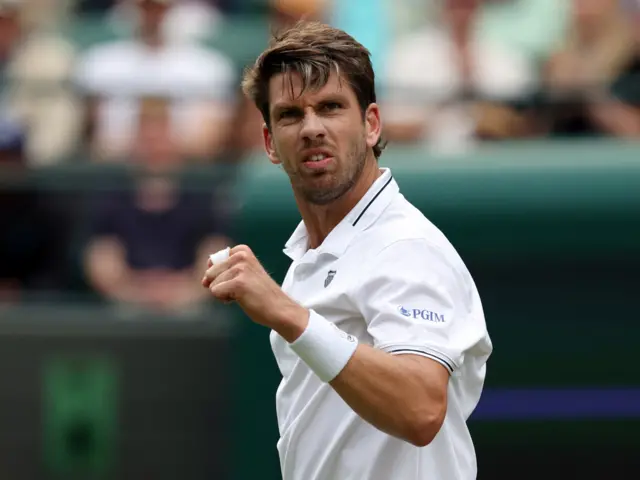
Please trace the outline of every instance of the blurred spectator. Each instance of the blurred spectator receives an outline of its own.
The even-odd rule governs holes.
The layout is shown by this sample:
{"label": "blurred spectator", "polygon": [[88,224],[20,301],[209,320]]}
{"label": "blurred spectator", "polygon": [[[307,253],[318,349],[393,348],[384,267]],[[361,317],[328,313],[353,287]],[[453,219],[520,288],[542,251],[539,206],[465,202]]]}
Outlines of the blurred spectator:
{"label": "blurred spectator", "polygon": [[552,56],[547,66],[547,82],[555,107],[552,113],[552,133],[559,135],[587,135],[602,134],[626,137],[640,137],[640,119],[637,108],[640,104],[638,97],[638,48],[635,29],[632,20],[638,9],[638,2],[626,2],[627,11],[622,10],[620,0],[572,0],[572,23],[569,35],[564,46]]}
{"label": "blurred spectator", "polygon": [[178,151],[171,127],[168,103],[160,100],[148,99],[143,101],[136,130],[135,156],[133,160],[138,168],[133,188],[106,193],[92,213],[93,217],[90,242],[86,251],[85,270],[91,285],[108,300],[133,312],[140,310],[188,314],[201,307],[208,298],[207,291],[200,286],[202,267],[206,264],[208,255],[228,245],[223,233],[225,227],[220,214],[220,203],[216,203],[216,193],[195,193],[183,191],[174,175],[185,163]]}
{"label": "blurred spectator", "polygon": [[[262,126],[264,122],[260,113],[253,103],[243,95],[233,123],[234,124],[232,137],[230,143],[231,148],[239,158],[248,151],[259,150],[263,148]],[[323,20],[326,13],[325,8],[327,0],[268,0],[268,18],[271,30],[276,31],[283,30],[302,19],[309,20]]]}
{"label": "blurred spectator", "polygon": [[4,110],[27,128],[26,155],[32,165],[51,164],[67,156],[74,151],[79,138],[81,122],[81,109],[68,84],[74,68],[75,54],[73,47],[65,41],[53,34],[39,22],[42,18],[34,14],[33,3],[26,0],[0,0],[0,60],[4,86],[1,96]]}
{"label": "blurred spectator", "polygon": [[488,41],[497,42],[501,44],[508,44],[538,63],[546,61],[550,55],[565,38],[569,24],[570,10],[570,2],[554,0],[484,0],[481,18],[477,34]]}
{"label": "blurred spectator", "polygon": [[[212,37],[223,19],[221,12],[217,8],[216,2],[201,0],[171,0],[172,8],[167,10],[161,27],[163,36],[167,42],[204,41]],[[138,0],[119,0],[110,11],[111,22],[116,29],[128,34],[135,30],[135,26],[139,21],[139,15],[140,11],[137,4]]]}
{"label": "blurred spectator", "polygon": [[55,202],[24,181],[28,173],[25,156],[26,135],[20,125],[4,118],[0,122],[0,179],[12,188],[7,189],[5,185],[0,191],[0,302],[11,302],[21,300],[25,293],[34,292],[42,293],[62,289],[66,265],[65,246],[67,242],[64,236],[68,226],[62,222],[62,218],[55,209]]}
{"label": "blurred spectator", "polygon": [[75,0],[75,11],[82,14],[104,13],[115,5],[119,0]]}
{"label": "blurred spectator", "polygon": [[537,64],[526,54],[513,46],[478,36],[477,31],[482,0],[443,0],[440,20],[417,31],[400,37],[389,53],[381,79],[383,104],[385,109],[385,136],[392,141],[416,141],[427,138],[434,147],[461,148],[475,137],[492,138],[522,137],[531,134],[532,128],[529,118],[515,109],[516,103],[536,92],[538,78]]}
{"label": "blurred spectator", "polygon": [[[610,90],[613,101],[609,103],[609,108],[616,111],[609,115],[602,116],[600,122],[605,130],[623,137],[640,138],[640,0],[623,0],[624,13],[631,25],[633,49],[631,55],[612,84]],[[617,125],[606,126],[609,119],[616,119]]]}
{"label": "blurred spectator", "polygon": [[326,8],[328,17],[332,26],[343,30],[355,38],[369,50],[373,67],[375,72],[382,72],[386,50],[390,42],[394,24],[392,13],[394,7],[390,5],[388,0],[351,0],[347,2],[328,2],[330,8]]}
{"label": "blurred spectator", "polygon": [[276,28],[283,28],[302,19],[307,20],[319,20],[323,19],[326,13],[326,8],[327,0],[269,0],[269,5],[271,9],[272,22]]}
{"label": "blurred spectator", "polygon": [[73,8],[75,0],[19,0],[24,6],[23,16],[24,21],[32,27],[37,26],[38,30],[49,29],[55,30],[62,27],[64,23],[70,19],[73,12]]}
{"label": "blurred spectator", "polygon": [[135,130],[137,99],[148,95],[164,96],[172,99],[171,120],[178,138],[180,151],[189,158],[201,158],[219,154],[228,140],[231,116],[235,107],[236,87],[236,73],[232,62],[220,52],[210,50],[192,42],[169,42],[163,32],[164,20],[177,0],[133,0],[139,14],[135,38],[96,46],[87,52],[79,68],[78,83],[88,96],[89,120],[88,128],[95,156],[103,160],[118,160],[128,157],[132,144],[131,132]]}
{"label": "blurred spectator", "polygon": [[[120,0],[69,0],[75,3],[75,11],[81,14],[85,14],[106,13],[122,1]],[[250,0],[196,0],[194,3],[204,4],[224,13],[232,12],[238,9],[244,3],[252,1]],[[182,0],[186,2],[190,2],[193,0]]]}

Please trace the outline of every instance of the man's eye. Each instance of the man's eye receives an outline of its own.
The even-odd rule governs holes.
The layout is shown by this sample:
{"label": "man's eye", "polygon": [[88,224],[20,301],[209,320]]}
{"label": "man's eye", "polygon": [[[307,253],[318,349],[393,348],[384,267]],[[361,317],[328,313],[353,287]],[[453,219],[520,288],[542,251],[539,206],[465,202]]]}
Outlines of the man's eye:
{"label": "man's eye", "polygon": [[294,118],[298,116],[298,112],[297,112],[293,110],[285,110],[280,113],[279,118],[282,119]]}
{"label": "man's eye", "polygon": [[342,105],[336,102],[331,102],[324,104],[324,109],[327,110],[336,110],[342,108]]}

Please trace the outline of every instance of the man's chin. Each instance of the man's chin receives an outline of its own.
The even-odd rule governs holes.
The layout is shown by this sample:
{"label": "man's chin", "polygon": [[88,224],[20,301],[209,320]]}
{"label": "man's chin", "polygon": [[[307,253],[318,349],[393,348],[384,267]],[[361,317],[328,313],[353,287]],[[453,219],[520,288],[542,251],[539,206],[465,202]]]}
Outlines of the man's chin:
{"label": "man's chin", "polygon": [[349,186],[338,186],[330,184],[326,184],[326,185],[303,189],[302,193],[305,200],[314,205],[327,205],[339,199],[349,190]]}

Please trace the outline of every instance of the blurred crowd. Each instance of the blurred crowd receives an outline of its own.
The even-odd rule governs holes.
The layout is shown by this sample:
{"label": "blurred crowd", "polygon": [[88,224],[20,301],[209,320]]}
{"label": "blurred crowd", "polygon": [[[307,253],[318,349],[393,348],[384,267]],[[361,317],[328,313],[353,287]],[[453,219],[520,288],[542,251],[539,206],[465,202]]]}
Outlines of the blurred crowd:
{"label": "blurred crowd", "polygon": [[[261,148],[261,115],[239,92],[241,70],[253,59],[233,38],[249,43],[249,53],[259,53],[270,29],[284,27],[302,18],[325,21],[347,30],[370,49],[375,66],[387,140],[394,144],[415,145],[447,153],[471,149],[480,142],[572,136],[640,138],[640,0],[16,0],[0,0],[0,55],[2,82],[0,93],[0,166],[4,175],[70,163],[135,165],[131,184],[90,195],[91,207],[79,263],[84,281],[97,294],[127,312],[148,309],[177,312],[193,311],[206,299],[196,285],[206,254],[229,242],[230,222],[223,200],[214,192],[190,193],[170,174],[189,164],[239,163],[246,154]],[[16,301],[27,290],[56,290],[65,285],[64,251],[73,240],[67,230],[69,208],[29,189],[12,189],[0,183],[0,301]]]}

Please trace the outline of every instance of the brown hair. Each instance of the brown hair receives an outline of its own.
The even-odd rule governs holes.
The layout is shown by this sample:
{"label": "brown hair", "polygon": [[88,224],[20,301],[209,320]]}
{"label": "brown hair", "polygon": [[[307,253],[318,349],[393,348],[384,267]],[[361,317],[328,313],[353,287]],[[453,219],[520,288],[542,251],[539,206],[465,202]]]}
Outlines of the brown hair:
{"label": "brown hair", "polygon": [[[269,97],[269,80],[279,73],[296,72],[302,77],[302,93],[309,89],[316,90],[322,88],[328,81],[332,71],[338,73],[340,77],[345,79],[354,90],[363,117],[370,104],[376,102],[375,79],[369,51],[352,37],[343,31],[318,22],[300,22],[283,32],[274,34],[267,49],[258,57],[254,65],[246,70],[242,84],[243,91],[248,98],[252,100],[260,111],[266,124],[270,128]],[[375,159],[380,156],[385,145],[382,137],[373,148]]]}

